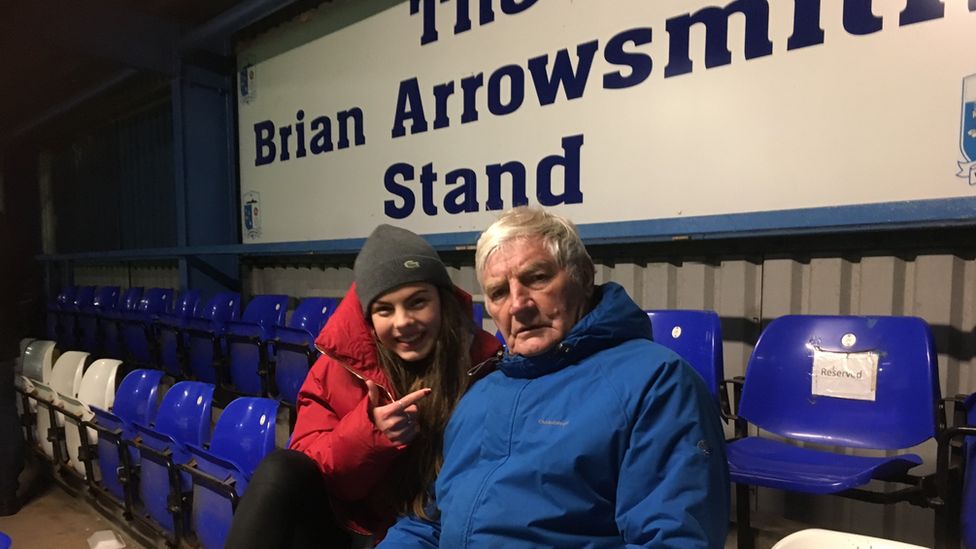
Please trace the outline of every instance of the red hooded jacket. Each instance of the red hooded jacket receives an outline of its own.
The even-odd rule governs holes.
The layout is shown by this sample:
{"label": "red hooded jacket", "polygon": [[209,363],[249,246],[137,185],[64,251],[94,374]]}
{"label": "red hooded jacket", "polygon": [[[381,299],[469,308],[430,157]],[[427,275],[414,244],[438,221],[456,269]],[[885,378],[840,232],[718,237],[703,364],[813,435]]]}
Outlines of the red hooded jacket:
{"label": "red hooded jacket", "polygon": [[[374,425],[369,417],[366,380],[371,380],[396,398],[400,397],[379,365],[372,331],[365,318],[353,284],[316,340],[316,345],[323,353],[309,372],[297,398],[297,419],[289,447],[303,452],[317,462],[324,476],[339,523],[354,532],[373,535],[379,541],[396,519],[391,480],[400,474],[397,457],[403,449],[390,441]],[[471,346],[472,365],[479,364],[497,353],[501,344],[489,333],[479,329]],[[455,287],[455,294],[467,312],[471,310],[471,296]]]}

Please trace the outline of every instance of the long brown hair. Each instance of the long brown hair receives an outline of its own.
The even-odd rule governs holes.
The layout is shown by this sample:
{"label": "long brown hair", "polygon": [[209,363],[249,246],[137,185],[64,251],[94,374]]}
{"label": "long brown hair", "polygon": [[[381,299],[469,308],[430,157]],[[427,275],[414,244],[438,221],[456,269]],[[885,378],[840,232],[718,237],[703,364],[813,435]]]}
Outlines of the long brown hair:
{"label": "long brown hair", "polygon": [[465,312],[452,290],[437,286],[440,299],[441,322],[434,349],[427,359],[411,363],[403,361],[399,356],[376,341],[379,362],[399,395],[405,395],[425,387],[432,388],[431,394],[418,403],[417,419],[419,430],[417,437],[410,443],[400,459],[404,460],[404,473],[396,478],[396,504],[399,511],[430,519],[426,507],[431,498],[430,490],[442,465],[443,434],[450,416],[467,387],[467,372],[471,365],[469,350],[473,339],[473,322]]}

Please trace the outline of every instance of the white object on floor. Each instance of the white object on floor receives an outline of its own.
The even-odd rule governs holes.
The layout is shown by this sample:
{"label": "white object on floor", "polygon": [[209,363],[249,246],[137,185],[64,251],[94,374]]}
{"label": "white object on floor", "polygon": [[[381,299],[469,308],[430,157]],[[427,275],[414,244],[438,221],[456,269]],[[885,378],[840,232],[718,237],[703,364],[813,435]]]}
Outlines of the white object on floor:
{"label": "white object on floor", "polygon": [[774,545],[772,549],[821,549],[825,548],[844,549],[925,549],[924,547],[880,538],[822,529],[806,529],[787,536]]}
{"label": "white object on floor", "polygon": [[88,544],[91,549],[121,549],[126,546],[125,542],[119,537],[117,533],[111,530],[102,530],[96,532],[87,539]]}

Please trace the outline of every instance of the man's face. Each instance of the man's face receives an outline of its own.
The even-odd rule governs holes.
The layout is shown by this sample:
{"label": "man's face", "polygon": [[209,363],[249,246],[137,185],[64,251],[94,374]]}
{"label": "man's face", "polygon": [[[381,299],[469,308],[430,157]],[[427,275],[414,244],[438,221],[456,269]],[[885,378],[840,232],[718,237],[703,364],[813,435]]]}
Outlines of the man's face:
{"label": "man's face", "polygon": [[482,277],[487,309],[502,334],[511,353],[526,356],[536,356],[560,343],[585,312],[586,293],[580,285],[571,279],[565,269],[559,267],[553,257],[545,247],[541,237],[516,238],[502,245],[487,259]]}

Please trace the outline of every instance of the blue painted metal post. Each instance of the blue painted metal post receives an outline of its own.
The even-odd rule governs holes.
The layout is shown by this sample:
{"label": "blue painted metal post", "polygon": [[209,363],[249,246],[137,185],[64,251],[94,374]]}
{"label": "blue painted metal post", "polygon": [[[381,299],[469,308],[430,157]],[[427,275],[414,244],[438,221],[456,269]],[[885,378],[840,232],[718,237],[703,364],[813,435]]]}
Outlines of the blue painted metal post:
{"label": "blue painted metal post", "polygon": [[[186,247],[240,243],[237,213],[238,192],[236,181],[236,143],[233,120],[234,89],[231,75],[219,75],[188,64],[182,64],[172,83],[174,162],[178,245]],[[192,288],[208,294],[229,290],[240,291],[239,261],[235,255],[182,257],[179,262],[181,289]]]}

